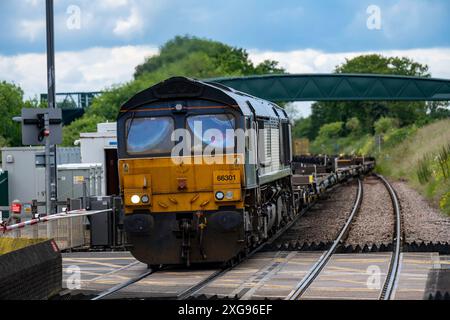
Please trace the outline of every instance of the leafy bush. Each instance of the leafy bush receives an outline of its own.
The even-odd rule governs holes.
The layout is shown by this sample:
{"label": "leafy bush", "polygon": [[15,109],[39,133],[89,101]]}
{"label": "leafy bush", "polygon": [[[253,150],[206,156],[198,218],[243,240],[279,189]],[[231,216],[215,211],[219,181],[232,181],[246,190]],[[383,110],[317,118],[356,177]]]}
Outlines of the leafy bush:
{"label": "leafy bush", "polygon": [[301,118],[295,121],[295,123],[292,129],[292,133],[295,138],[307,138],[311,140],[312,137],[309,134],[310,129],[311,125],[311,118],[307,117],[309,118]]}
{"label": "leafy bush", "polygon": [[359,119],[355,117],[352,117],[346,122],[345,127],[350,133],[350,134],[355,135],[359,134],[361,131],[361,124]]}
{"label": "leafy bush", "polygon": [[390,148],[395,146],[399,144],[411,136],[417,131],[417,127],[413,126],[409,126],[411,127],[405,127],[391,130],[388,134],[384,135],[384,148]]}
{"label": "leafy bush", "polygon": [[449,179],[450,175],[450,144],[446,146],[443,146],[437,155],[437,161],[442,172],[442,175],[444,179]]}
{"label": "leafy bush", "polygon": [[345,139],[339,139],[343,131],[344,122],[337,122],[324,125],[320,128],[318,137],[314,141],[311,145],[311,151],[314,153],[322,153],[333,154],[340,153],[342,144],[347,145]]}
{"label": "leafy bush", "polygon": [[97,124],[108,120],[103,117],[98,115],[93,115],[89,117],[83,117],[78,119],[71,123],[71,125],[63,128],[63,141],[62,145],[68,147],[72,146],[75,140],[79,139],[79,132],[96,132]]}
{"label": "leafy bush", "polygon": [[390,131],[399,127],[399,123],[398,119],[386,117],[381,117],[380,119],[376,121],[374,125],[375,133],[378,134],[385,134]]}
{"label": "leafy bush", "polygon": [[417,175],[419,182],[423,185],[424,185],[429,182],[430,178],[432,174],[430,157],[427,154],[425,157],[418,161],[417,170]]}
{"label": "leafy bush", "polygon": [[2,136],[0,136],[0,148],[3,147],[7,146],[7,142],[5,138]]}
{"label": "leafy bush", "polygon": [[321,127],[319,131],[319,138],[337,138],[341,135],[343,126],[343,122],[336,122],[332,123],[326,124]]}
{"label": "leafy bush", "polygon": [[448,192],[441,198],[440,203],[440,207],[445,213],[450,214],[450,192]]}

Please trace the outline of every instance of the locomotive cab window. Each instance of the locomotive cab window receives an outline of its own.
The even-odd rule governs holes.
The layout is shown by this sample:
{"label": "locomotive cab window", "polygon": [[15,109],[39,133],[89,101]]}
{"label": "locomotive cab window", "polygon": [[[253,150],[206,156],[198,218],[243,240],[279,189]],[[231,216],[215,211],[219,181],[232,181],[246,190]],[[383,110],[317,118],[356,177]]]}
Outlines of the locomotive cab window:
{"label": "locomotive cab window", "polygon": [[234,116],[230,114],[206,114],[204,115],[195,115],[187,117],[187,127],[191,133],[194,149],[202,149],[208,146],[212,147],[217,150],[232,151],[235,149],[235,140],[234,136],[235,122]]}
{"label": "locomotive cab window", "polygon": [[127,120],[127,141],[126,145],[128,153],[133,155],[146,154],[170,154],[175,143],[171,139],[171,135],[174,130],[174,120],[170,117],[149,117],[147,118],[131,118]]}

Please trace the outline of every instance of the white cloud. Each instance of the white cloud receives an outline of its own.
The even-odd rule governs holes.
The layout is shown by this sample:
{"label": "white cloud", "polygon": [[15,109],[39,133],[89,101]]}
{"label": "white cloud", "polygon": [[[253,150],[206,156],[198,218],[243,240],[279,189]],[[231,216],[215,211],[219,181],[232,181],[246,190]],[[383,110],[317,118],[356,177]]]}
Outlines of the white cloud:
{"label": "white cloud", "polygon": [[[326,53],[322,51],[310,49],[290,51],[286,52],[249,50],[249,55],[251,60],[257,64],[267,59],[279,61],[281,66],[285,68],[290,73],[331,73],[337,65],[344,63],[346,58],[349,59],[364,54],[378,53],[387,56],[404,56],[423,64],[427,64],[433,77],[438,78],[450,79],[450,48],[430,48],[428,49],[394,50],[381,51],[359,52]],[[299,116],[307,116],[311,113],[310,108],[311,103],[306,102],[295,103],[299,110]]]}
{"label": "white cloud", "polygon": [[[92,48],[85,50],[74,52],[56,52],[56,88],[57,92],[91,91],[99,91],[114,84],[126,82],[132,79],[135,66],[143,62],[147,56],[154,55],[157,51],[157,47],[145,46],[122,46],[124,47],[104,48]],[[0,80],[10,81],[20,85],[25,92],[25,97],[33,97],[46,91],[46,54],[22,54],[14,56],[0,56]]]}
{"label": "white cloud", "polygon": [[[135,66],[143,62],[145,57],[156,54],[158,50],[155,46],[121,46],[123,47],[104,48],[100,47],[79,51],[56,52],[56,84],[58,92],[91,91],[99,91],[111,85],[126,82],[132,79]],[[429,64],[432,77],[450,79],[450,48],[434,48],[430,49],[396,50],[377,52],[353,52],[331,53],[310,49],[283,52],[250,50],[250,58],[256,63],[269,59],[277,60],[289,73],[329,73],[333,71],[336,65],[343,63],[346,58],[351,58],[361,54],[378,53],[388,56],[405,56],[421,63]],[[0,80],[14,82],[22,87],[25,92],[26,97],[32,97],[46,91],[46,80],[45,76],[46,60],[45,54],[23,54],[14,56],[0,56]],[[297,103],[301,116],[307,116],[310,112],[310,103],[306,102]]]}
{"label": "white cloud", "polygon": [[116,36],[127,37],[137,32],[142,31],[144,24],[139,9],[136,7],[132,7],[129,17],[125,18],[119,18],[117,21],[113,31]]}
{"label": "white cloud", "polygon": [[116,8],[125,6],[129,4],[129,1],[127,0],[96,0],[101,7],[108,9],[114,9]]}
{"label": "white cloud", "polygon": [[396,50],[376,51],[347,52],[335,53],[328,53],[318,50],[308,49],[283,52],[277,51],[267,51],[249,50],[249,55],[252,61],[259,63],[267,59],[279,61],[281,66],[291,73],[331,73],[337,65],[344,63],[346,58],[349,59],[364,54],[381,54],[385,56],[404,56],[423,64],[428,64],[433,77],[437,77],[450,79],[450,48],[428,48],[426,49]]}

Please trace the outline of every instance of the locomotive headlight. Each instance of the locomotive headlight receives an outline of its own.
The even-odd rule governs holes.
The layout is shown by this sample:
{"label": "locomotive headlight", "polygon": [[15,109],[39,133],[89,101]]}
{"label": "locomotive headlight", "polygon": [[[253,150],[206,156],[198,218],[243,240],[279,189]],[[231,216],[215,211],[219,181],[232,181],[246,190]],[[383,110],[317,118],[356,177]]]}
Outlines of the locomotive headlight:
{"label": "locomotive headlight", "polygon": [[215,194],[216,199],[220,201],[224,199],[225,196],[223,192],[219,191]]}
{"label": "locomotive headlight", "polygon": [[142,203],[146,204],[149,203],[149,196],[147,195],[143,195],[141,198]]}
{"label": "locomotive headlight", "polygon": [[134,204],[136,204],[140,203],[141,199],[138,195],[133,195],[131,198],[131,202]]}
{"label": "locomotive headlight", "polygon": [[233,193],[232,191],[228,191],[226,194],[226,198],[229,200],[233,199],[234,194]]}

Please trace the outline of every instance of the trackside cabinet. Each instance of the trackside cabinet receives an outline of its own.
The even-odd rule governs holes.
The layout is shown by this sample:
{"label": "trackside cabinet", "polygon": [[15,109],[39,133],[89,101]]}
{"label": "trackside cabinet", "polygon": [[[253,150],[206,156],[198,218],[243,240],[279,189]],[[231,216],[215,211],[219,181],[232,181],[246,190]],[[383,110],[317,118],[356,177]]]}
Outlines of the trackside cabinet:
{"label": "trackside cabinet", "polygon": [[9,216],[9,197],[8,178],[8,172],[6,171],[2,171],[0,168],[0,203],[1,219],[6,220]]}

